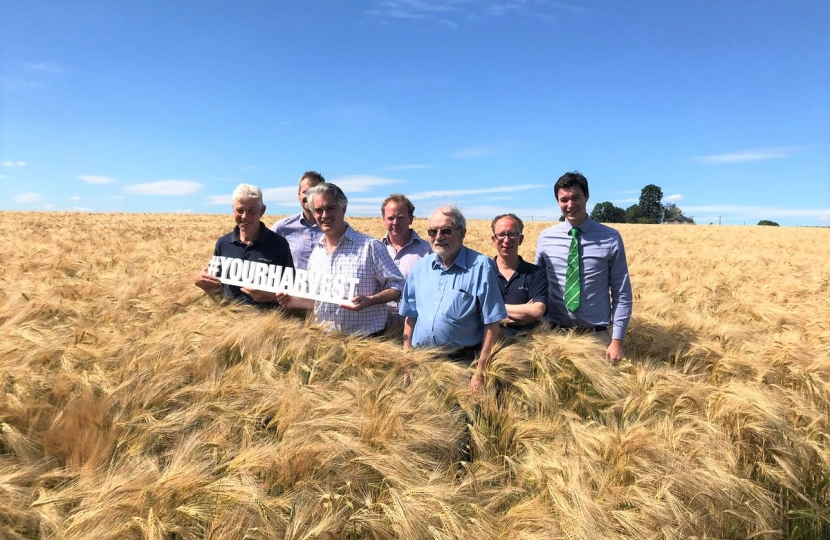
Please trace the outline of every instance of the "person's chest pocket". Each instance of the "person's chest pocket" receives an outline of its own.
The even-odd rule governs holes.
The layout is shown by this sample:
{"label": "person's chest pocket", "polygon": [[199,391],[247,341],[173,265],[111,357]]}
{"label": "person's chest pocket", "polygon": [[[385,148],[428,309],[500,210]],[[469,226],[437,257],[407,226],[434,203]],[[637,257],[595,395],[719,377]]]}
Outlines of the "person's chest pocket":
{"label": "person's chest pocket", "polygon": [[609,264],[612,254],[612,248],[608,245],[594,244],[596,245],[586,246],[582,255],[583,277],[587,279],[597,275],[601,275],[608,272]]}
{"label": "person's chest pocket", "polygon": [[477,308],[477,300],[475,296],[467,292],[460,290],[456,290],[451,293],[453,294],[452,301],[449,303],[445,314],[448,319],[455,321],[460,321],[475,315]]}

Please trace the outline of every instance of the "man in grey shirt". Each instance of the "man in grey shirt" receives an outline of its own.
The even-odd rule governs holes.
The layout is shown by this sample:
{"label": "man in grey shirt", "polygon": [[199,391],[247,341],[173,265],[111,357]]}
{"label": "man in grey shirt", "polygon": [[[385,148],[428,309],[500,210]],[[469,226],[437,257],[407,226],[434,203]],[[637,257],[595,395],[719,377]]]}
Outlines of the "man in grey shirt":
{"label": "man in grey shirt", "polygon": [[[554,193],[566,221],[542,231],[537,242],[536,263],[546,271],[548,279],[548,302],[546,319],[556,327],[574,329],[579,332],[593,334],[607,346],[606,357],[616,364],[623,358],[623,343],[632,311],[632,292],[623,242],[618,231],[588,218],[586,209],[589,193],[587,178],[579,172],[569,172],[560,177],[554,187]],[[568,273],[569,257],[573,271]]]}
{"label": "man in grey shirt", "polygon": [[289,244],[291,252],[296,268],[306,270],[311,253],[322,235],[321,231],[311,212],[308,208],[305,201],[308,189],[324,182],[325,178],[319,173],[315,171],[306,171],[299,180],[298,197],[302,211],[295,215],[289,216],[278,221],[272,225],[271,230],[285,237]]}

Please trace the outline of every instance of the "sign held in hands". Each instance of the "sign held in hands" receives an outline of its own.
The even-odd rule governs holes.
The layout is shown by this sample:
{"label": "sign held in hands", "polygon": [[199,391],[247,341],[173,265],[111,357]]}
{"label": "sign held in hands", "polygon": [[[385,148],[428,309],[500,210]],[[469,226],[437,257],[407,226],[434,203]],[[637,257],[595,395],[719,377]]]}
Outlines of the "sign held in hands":
{"label": "sign held in hands", "polygon": [[266,263],[221,256],[213,256],[208,265],[208,273],[215,276],[224,284],[278,293],[284,293],[292,296],[343,305],[351,305],[350,299],[355,296],[355,287],[360,282],[357,278],[279,266]]}

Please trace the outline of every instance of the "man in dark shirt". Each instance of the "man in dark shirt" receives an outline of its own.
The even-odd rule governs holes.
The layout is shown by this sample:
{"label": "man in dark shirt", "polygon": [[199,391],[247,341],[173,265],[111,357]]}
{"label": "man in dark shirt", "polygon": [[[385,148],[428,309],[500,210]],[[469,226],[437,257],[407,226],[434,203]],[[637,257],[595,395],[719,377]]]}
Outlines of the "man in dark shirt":
{"label": "man in dark shirt", "polygon": [[[233,231],[218,239],[214,251],[214,255],[258,263],[281,266],[285,268],[293,268],[293,261],[289,245],[285,238],[269,229],[260,221],[267,207],[263,203],[261,190],[255,186],[241,184],[234,190],[232,207],[236,226]],[[197,274],[194,280],[196,285],[212,295],[222,294],[224,299],[231,299],[263,307],[279,307],[275,293],[220,283],[220,279],[206,269]]]}
{"label": "man in dark shirt", "polygon": [[520,332],[533,329],[545,314],[548,292],[547,276],[542,268],[524,261],[518,254],[519,247],[523,241],[523,221],[514,214],[510,213],[496,216],[490,225],[493,231],[492,241],[498,253],[494,260],[500,287],[507,310],[508,317],[501,322],[501,334],[513,338]]}

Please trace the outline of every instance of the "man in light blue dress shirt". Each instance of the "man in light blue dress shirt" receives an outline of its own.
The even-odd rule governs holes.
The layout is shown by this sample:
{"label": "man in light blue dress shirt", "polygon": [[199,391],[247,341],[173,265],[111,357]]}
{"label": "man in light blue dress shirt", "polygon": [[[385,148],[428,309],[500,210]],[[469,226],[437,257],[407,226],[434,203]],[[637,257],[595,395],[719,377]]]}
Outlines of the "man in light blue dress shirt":
{"label": "man in light blue dress shirt", "polygon": [[498,338],[500,321],[508,317],[492,260],[488,257],[462,245],[466,232],[466,220],[456,206],[444,206],[435,210],[429,219],[428,234],[434,253],[424,257],[415,264],[406,281],[401,299],[399,313],[405,317],[403,345],[405,351],[412,347],[444,347],[450,349],[450,358],[469,365],[478,353],[478,362],[470,383],[471,389],[476,392],[483,384],[483,373],[487,366],[492,349]]}
{"label": "man in light blue dress shirt", "polygon": [[[607,346],[606,357],[614,363],[620,362],[624,354],[623,343],[632,311],[632,291],[623,241],[618,231],[588,218],[586,208],[589,192],[587,179],[580,172],[569,172],[559,178],[554,187],[555,196],[565,218],[564,222],[543,231],[537,239],[536,264],[545,269],[548,277],[548,298],[546,319],[556,327],[572,328],[580,332],[593,334]],[[571,244],[571,231],[574,227],[578,229],[579,255],[580,297],[579,306],[572,312],[566,307],[564,296],[569,249]]]}
{"label": "man in light blue dress shirt", "polygon": [[306,203],[306,197],[308,189],[324,182],[325,178],[319,173],[315,171],[307,171],[301,177],[299,183],[298,194],[301,210],[299,214],[289,216],[278,221],[272,225],[271,230],[285,237],[289,244],[296,269],[307,269],[309,256],[323,234]]}

